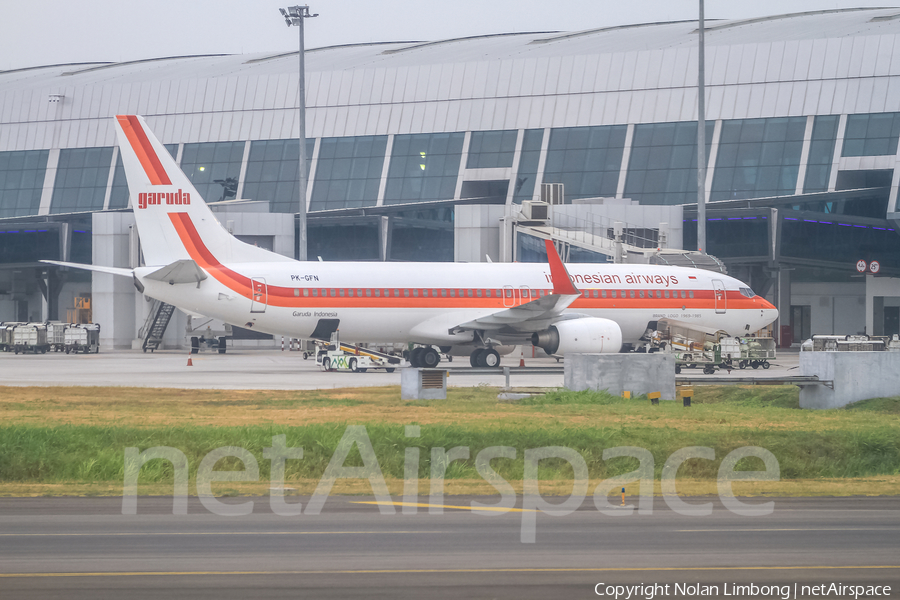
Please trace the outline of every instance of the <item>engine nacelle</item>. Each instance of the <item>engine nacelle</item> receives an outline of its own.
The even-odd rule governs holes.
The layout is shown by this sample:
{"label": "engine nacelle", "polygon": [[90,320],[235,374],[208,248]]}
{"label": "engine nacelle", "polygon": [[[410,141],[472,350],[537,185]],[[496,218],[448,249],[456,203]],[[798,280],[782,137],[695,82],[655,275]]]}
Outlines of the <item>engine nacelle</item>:
{"label": "engine nacelle", "polygon": [[557,322],[544,331],[533,333],[532,338],[532,344],[553,355],[563,355],[573,353],[618,353],[622,345],[622,332],[617,323],[608,319],[587,317]]}

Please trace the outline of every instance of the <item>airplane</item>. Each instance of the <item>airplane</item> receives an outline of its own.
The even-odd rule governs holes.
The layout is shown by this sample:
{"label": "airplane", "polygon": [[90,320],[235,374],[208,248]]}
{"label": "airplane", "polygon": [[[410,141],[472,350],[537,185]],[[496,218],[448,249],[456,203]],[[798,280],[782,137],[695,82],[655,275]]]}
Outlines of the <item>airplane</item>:
{"label": "airplane", "polygon": [[626,345],[638,344],[660,319],[673,319],[743,335],[761,329],[777,319],[778,310],[739,280],[720,273],[686,267],[622,264],[563,264],[552,241],[546,240],[548,263],[418,263],[298,261],[240,241],[220,224],[190,181],[139,115],[116,115],[115,125],[146,266],[131,269],[53,261],[44,262],[130,277],[138,291],[195,315],[202,315],[261,332],[300,338],[328,340],[338,328],[342,339],[356,342],[415,343],[409,362],[416,367],[435,367],[441,359],[438,349],[469,347],[471,366],[494,367],[499,365],[498,345],[530,343],[557,357],[570,353],[617,353]]}

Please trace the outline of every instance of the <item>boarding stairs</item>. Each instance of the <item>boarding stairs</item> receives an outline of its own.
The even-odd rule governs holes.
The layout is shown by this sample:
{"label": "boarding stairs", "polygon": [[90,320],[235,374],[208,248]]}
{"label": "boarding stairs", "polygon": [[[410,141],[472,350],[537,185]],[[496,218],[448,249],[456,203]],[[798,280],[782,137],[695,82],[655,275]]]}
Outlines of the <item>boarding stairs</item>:
{"label": "boarding stairs", "polygon": [[146,353],[148,349],[152,352],[159,347],[162,342],[165,331],[174,313],[175,306],[153,299],[149,313],[144,325],[139,332],[142,339],[142,350]]}

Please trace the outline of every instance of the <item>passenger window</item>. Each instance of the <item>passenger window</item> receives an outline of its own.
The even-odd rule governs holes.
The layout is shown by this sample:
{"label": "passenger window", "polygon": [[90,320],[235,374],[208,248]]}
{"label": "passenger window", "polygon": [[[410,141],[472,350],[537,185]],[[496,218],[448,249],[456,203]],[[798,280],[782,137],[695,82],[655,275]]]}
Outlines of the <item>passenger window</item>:
{"label": "passenger window", "polygon": [[606,290],[602,290],[601,293],[601,297],[603,298],[607,298],[607,292]]}
{"label": "passenger window", "polygon": [[372,295],[372,290],[370,289],[366,289],[366,295],[367,297],[371,297]]}
{"label": "passenger window", "polygon": [[313,297],[317,297],[318,295],[318,289],[313,289],[312,291],[312,295]]}
{"label": "passenger window", "polygon": [[512,290],[511,289],[507,289],[505,294],[507,298],[511,298],[513,294]]}
{"label": "passenger window", "polygon": [[667,289],[665,292],[664,290],[664,296],[665,298],[669,298],[670,297],[670,293]]}
{"label": "passenger window", "polygon": [[340,297],[344,297],[345,295],[345,288],[344,290],[343,288],[339,290],[339,295]]}
{"label": "passenger window", "polygon": [[681,297],[682,299],[686,298],[686,293],[683,289],[681,292]]}
{"label": "passenger window", "polygon": [[447,291],[446,289],[442,289],[441,291],[441,295],[444,297],[447,297]]}
{"label": "passenger window", "polygon": [[635,298],[635,290],[630,290],[630,296],[631,298]]}
{"label": "passenger window", "polygon": [[[300,290],[295,288],[294,291],[294,296],[297,297],[300,295]],[[304,290],[305,293],[308,290]]]}
{"label": "passenger window", "polygon": [[639,298],[644,298],[644,291],[642,290],[641,289],[638,293]]}
{"label": "passenger window", "polygon": [[694,298],[694,291],[692,290],[690,290],[688,294],[689,296],[689,298]]}
{"label": "passenger window", "polygon": [[466,291],[469,298],[473,297],[473,291],[474,290],[470,289]]}
{"label": "passenger window", "polygon": [[476,290],[476,297],[480,298],[481,296],[482,298],[482,291],[483,290],[480,289]]}
{"label": "passenger window", "polygon": [[404,295],[405,297],[409,297],[410,295],[410,290],[408,289],[404,289]]}
{"label": "passenger window", "polygon": [[394,289],[394,297],[399,297],[400,295],[400,290],[398,289]]}
{"label": "passenger window", "polygon": [[336,289],[331,289],[330,292],[330,296],[332,297],[336,297]]}
{"label": "passenger window", "polygon": [[348,289],[347,292],[348,297],[353,297],[354,295],[354,290],[352,289]]}
{"label": "passenger window", "polygon": [[418,289],[414,289],[413,292],[413,297],[418,297],[419,293],[419,291]]}
{"label": "passenger window", "polygon": [[455,297],[456,293],[456,291],[455,289],[451,289],[450,292],[450,297]]}

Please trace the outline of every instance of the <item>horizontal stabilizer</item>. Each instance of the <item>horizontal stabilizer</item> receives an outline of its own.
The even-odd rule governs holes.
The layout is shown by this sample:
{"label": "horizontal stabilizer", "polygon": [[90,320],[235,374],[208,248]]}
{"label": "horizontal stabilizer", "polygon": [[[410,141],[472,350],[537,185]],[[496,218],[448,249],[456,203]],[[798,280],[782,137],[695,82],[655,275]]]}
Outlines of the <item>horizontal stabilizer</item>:
{"label": "horizontal stabilizer", "polygon": [[146,279],[162,281],[172,284],[193,283],[199,283],[207,278],[207,274],[199,267],[195,261],[188,259],[183,259],[174,262],[164,267],[158,269],[145,276]]}
{"label": "horizontal stabilizer", "polygon": [[105,273],[115,275],[131,277],[133,276],[133,269],[102,266],[96,265],[77,263],[49,260],[41,260],[42,263],[52,264],[60,266],[76,268],[86,270]]}

